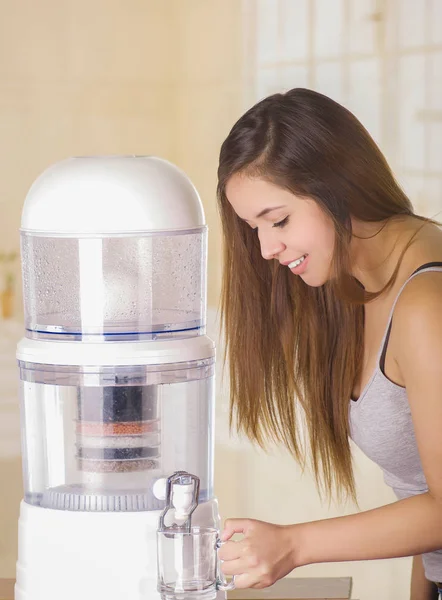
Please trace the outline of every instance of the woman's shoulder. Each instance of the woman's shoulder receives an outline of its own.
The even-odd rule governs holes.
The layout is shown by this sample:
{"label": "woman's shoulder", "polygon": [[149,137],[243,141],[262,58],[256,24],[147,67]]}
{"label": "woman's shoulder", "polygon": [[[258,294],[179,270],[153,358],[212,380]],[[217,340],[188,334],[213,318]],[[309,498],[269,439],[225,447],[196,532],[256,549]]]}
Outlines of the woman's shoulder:
{"label": "woman's shoulder", "polygon": [[442,229],[434,223],[427,223],[420,230],[410,246],[404,266],[405,271],[402,275],[403,282],[399,285],[404,285],[397,302],[395,313],[403,313],[404,317],[410,317],[409,311],[422,310],[433,301],[442,301]]}
{"label": "woman's shoulder", "polygon": [[[429,337],[433,337],[434,332],[440,330],[442,333],[442,252],[439,260],[429,260],[428,264],[435,265],[432,271],[423,269],[412,277],[406,284],[398,298],[394,313],[395,328],[397,333],[397,340],[402,347],[406,347],[411,343],[425,343]],[[440,342],[442,343],[442,334]]]}
{"label": "woman's shoulder", "polygon": [[404,287],[402,292],[398,300],[398,308],[401,307],[403,311],[418,309],[420,307],[426,306],[434,301],[438,301],[440,310],[442,307],[442,255],[439,261],[430,261],[424,264],[420,270],[412,274],[409,280]]}

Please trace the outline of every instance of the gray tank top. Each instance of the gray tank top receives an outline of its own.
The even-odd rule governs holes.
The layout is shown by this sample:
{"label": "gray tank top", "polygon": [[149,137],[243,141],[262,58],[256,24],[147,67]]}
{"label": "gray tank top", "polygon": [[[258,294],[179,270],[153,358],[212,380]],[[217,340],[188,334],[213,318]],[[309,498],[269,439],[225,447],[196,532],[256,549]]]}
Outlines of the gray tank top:
{"label": "gray tank top", "polygon": [[[394,309],[401,293],[409,281],[423,272],[442,272],[442,262],[425,264],[414,272],[401,288],[393,304],[386,329],[378,355],[375,370],[357,401],[351,400],[349,412],[350,428],[350,437],[361,450],[382,469],[385,481],[394,491],[399,500],[426,492],[428,488],[418,452],[406,389],[390,381],[383,372],[383,367],[391,326]],[[442,582],[442,549],[422,555],[426,578],[431,581]]]}

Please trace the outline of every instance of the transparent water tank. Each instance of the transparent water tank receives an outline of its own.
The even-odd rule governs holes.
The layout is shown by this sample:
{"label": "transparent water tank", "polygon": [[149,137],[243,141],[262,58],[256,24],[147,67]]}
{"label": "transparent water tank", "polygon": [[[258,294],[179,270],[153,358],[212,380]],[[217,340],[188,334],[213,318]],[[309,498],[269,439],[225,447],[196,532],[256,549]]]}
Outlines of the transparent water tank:
{"label": "transparent water tank", "polygon": [[206,282],[206,227],[198,229],[113,236],[83,235],[75,238],[39,236],[28,232],[21,232],[21,245],[23,265],[24,300],[26,335],[35,338],[52,338],[77,339],[100,336],[110,339],[156,339],[167,336],[177,338],[203,334],[205,330]]}
{"label": "transparent water tank", "polygon": [[165,505],[153,496],[152,487],[156,480],[179,470],[188,470],[201,478],[200,502],[213,498],[213,422],[214,358],[204,360],[158,366],[78,367],[27,363],[20,361],[21,382],[22,440],[23,445],[25,501],[31,504],[56,509],[106,511],[155,510]]}

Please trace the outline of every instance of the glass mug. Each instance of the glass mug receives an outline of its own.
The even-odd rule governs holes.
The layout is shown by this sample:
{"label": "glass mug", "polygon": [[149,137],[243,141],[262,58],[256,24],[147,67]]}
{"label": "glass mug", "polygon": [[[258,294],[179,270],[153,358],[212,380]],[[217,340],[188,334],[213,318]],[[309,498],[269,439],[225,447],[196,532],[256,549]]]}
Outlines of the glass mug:
{"label": "glass mug", "polygon": [[218,536],[218,529],[194,526],[187,532],[170,530],[157,531],[158,565],[158,590],[163,600],[215,600],[218,590],[223,591],[233,590],[235,586],[234,579],[228,584],[221,572],[218,551],[222,543]]}

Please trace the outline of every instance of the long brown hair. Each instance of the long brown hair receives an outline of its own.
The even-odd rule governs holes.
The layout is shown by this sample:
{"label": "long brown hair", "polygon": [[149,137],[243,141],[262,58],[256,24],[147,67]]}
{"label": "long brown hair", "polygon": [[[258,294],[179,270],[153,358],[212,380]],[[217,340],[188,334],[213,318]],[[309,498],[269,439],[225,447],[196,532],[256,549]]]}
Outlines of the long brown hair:
{"label": "long brown hair", "polygon": [[[360,122],[345,108],[324,95],[299,87],[284,94],[275,94],[261,101],[245,113],[233,127],[221,148],[218,172],[218,199],[224,238],[224,266],[221,303],[222,321],[229,365],[231,402],[230,422],[263,447],[271,440],[283,443],[304,468],[306,460],[305,445],[301,442],[300,415],[307,425],[312,467],[319,489],[330,496],[333,489],[356,498],[349,439],[349,403],[353,387],[361,372],[364,325],[364,304],[394,284],[400,263],[385,287],[377,293],[366,293],[350,273],[349,246],[352,235],[351,216],[366,222],[383,222],[400,215],[414,215],[411,203],[396,181],[382,153]],[[236,215],[226,196],[226,183],[236,173],[261,177],[299,196],[313,199],[334,223],[336,238],[330,280],[321,287],[310,287],[276,261],[266,261],[261,256],[257,234]]]}

